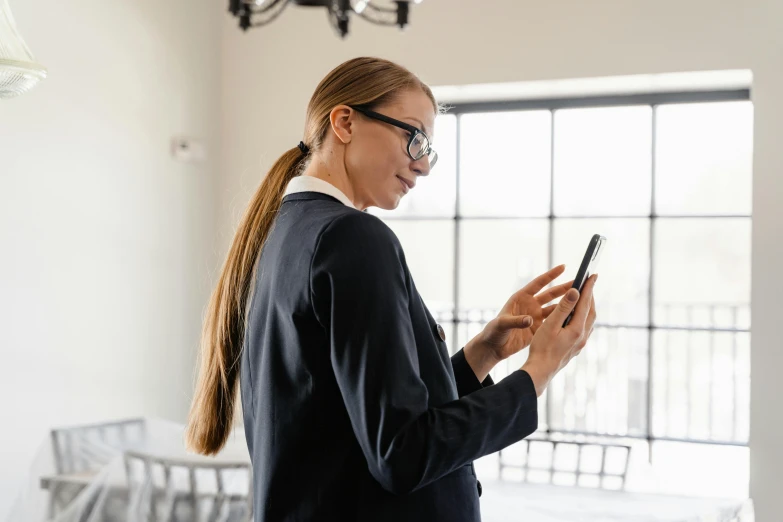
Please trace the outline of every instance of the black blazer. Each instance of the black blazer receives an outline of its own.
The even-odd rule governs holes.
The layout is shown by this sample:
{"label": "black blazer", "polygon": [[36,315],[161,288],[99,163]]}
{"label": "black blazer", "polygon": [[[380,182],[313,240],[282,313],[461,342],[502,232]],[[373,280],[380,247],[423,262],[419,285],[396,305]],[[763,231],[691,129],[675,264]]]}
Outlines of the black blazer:
{"label": "black blazer", "polygon": [[253,465],[254,520],[258,522],[285,521],[316,521],[479,522],[479,489],[472,460],[499,450],[533,433],[537,427],[537,399],[530,375],[519,369],[496,385],[489,377],[480,384],[460,351],[450,359],[436,323],[418,293],[397,237],[380,218],[344,205],[331,196],[316,192],[302,192],[286,195],[258,262],[241,361],[241,393],[246,437]]}

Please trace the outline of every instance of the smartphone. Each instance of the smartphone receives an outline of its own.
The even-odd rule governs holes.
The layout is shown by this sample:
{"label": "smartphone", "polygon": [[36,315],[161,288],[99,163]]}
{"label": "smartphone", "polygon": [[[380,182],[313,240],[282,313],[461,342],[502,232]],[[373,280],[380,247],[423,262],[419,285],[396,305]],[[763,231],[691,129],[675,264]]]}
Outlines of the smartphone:
{"label": "smartphone", "polygon": [[[581,293],[584,284],[590,276],[594,272],[598,262],[606,244],[607,238],[599,234],[596,234],[592,236],[574,281],[572,288],[576,288]],[[573,310],[565,320],[563,326],[565,328],[569,324],[574,312]]]}

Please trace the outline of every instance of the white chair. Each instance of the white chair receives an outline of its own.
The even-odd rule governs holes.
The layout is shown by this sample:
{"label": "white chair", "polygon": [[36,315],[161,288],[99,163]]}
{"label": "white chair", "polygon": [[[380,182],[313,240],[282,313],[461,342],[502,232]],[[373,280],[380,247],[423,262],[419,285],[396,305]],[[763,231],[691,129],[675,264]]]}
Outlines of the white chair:
{"label": "white chair", "polygon": [[[629,465],[631,447],[623,444],[561,441],[538,438],[529,438],[499,452],[499,475],[501,480],[508,480],[508,475],[515,475],[524,482],[543,483],[607,489],[624,489]],[[511,474],[506,470],[514,470]]]}
{"label": "white chair", "polygon": [[136,446],[143,443],[145,435],[145,419],[127,419],[110,422],[52,429],[51,434],[56,472],[61,475],[88,472],[98,470],[119,452]]}
{"label": "white chair", "polygon": [[[143,444],[145,436],[145,420],[135,418],[108,422],[51,429],[52,451],[56,475],[46,478],[43,485],[49,490],[49,518],[71,506],[78,499],[83,504],[81,519],[89,517],[102,492],[98,491],[90,492],[88,487],[95,475],[124,450]],[[118,504],[122,498],[104,498],[100,508],[106,512],[122,510]],[[86,494],[91,498],[79,498],[82,493]]]}

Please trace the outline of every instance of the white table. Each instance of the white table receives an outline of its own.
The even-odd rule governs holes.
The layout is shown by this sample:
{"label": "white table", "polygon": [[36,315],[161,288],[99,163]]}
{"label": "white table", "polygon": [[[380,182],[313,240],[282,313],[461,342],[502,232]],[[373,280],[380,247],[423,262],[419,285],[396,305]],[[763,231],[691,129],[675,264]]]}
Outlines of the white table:
{"label": "white table", "polygon": [[732,521],[753,522],[751,501],[715,499],[646,494],[551,485],[482,480],[483,492],[481,499],[482,522],[684,522],[728,522]]}

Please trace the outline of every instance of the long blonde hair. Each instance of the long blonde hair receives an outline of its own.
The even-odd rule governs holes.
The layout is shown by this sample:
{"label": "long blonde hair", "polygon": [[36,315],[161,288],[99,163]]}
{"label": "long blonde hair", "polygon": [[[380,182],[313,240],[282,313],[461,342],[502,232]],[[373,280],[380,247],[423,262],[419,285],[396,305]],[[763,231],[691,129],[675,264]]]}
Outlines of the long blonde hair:
{"label": "long blonde hair", "polygon": [[[301,172],[307,156],[294,146],[277,160],[253,196],[236,232],[216,286],[210,299],[203,326],[199,375],[186,429],[186,444],[190,450],[207,455],[217,454],[225,444],[233,425],[240,368],[240,359],[244,337],[246,305],[253,285],[255,265],[281,204],[282,195],[289,181]],[[407,69],[384,59],[363,57],[350,60],[333,69],[318,85],[308,105],[303,142],[314,152],[321,147],[330,127],[330,114],[333,108],[341,104],[379,106],[390,102],[404,90],[419,88],[437,105],[430,89]]]}

